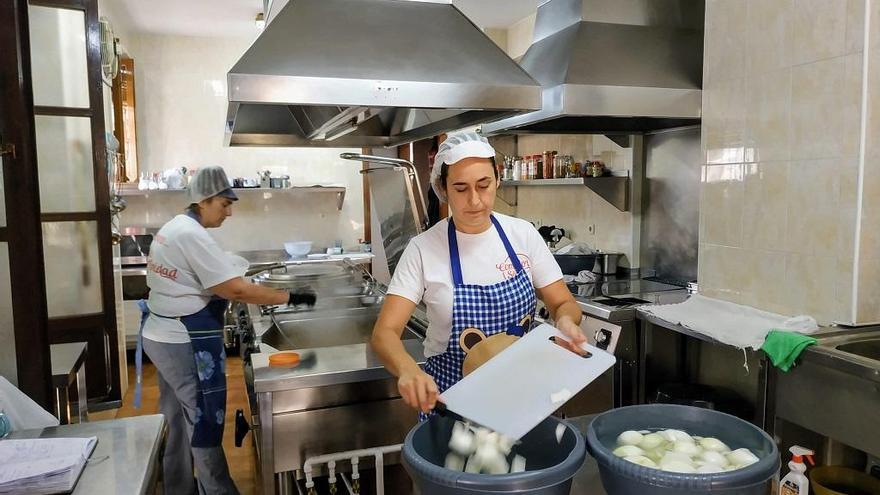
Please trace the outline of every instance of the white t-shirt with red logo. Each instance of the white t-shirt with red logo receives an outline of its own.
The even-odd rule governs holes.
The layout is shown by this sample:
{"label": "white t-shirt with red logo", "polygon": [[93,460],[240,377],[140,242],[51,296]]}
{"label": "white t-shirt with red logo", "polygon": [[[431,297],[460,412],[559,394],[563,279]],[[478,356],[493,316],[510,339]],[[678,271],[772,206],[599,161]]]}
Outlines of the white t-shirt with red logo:
{"label": "white t-shirt with red logo", "polygon": [[[208,288],[244,275],[248,267],[247,260],[224,252],[200,223],[187,215],[178,215],[159,230],[151,244],[147,275],[147,285],[151,288],[148,303],[151,313],[164,316],[177,317],[196,313],[207,305],[213,295]],[[186,343],[190,341],[186,328],[180,321],[151,314],[144,325],[143,336],[153,341],[168,343]]]}
{"label": "white t-shirt with red logo", "polygon": [[[416,303],[425,302],[429,324],[425,346],[425,356],[439,355],[446,351],[452,325],[453,285],[448,244],[448,220],[442,220],[427,231],[411,240],[400,259],[389,286],[388,293],[404,297]],[[464,284],[491,285],[513,277],[515,270],[494,225],[481,234],[469,234],[456,231],[463,279]],[[505,233],[536,288],[543,288],[563,278],[562,272],[542,238],[535,228],[525,220],[494,213]]]}

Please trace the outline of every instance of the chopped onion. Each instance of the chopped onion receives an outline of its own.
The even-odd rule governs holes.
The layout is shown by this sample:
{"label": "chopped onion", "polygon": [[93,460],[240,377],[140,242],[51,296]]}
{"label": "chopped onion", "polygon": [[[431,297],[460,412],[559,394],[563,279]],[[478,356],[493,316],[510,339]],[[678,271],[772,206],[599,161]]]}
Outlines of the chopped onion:
{"label": "chopped onion", "polygon": [[614,450],[613,453],[615,456],[622,457],[627,457],[631,456],[644,455],[644,451],[640,448],[636,446],[632,445],[623,445]]}

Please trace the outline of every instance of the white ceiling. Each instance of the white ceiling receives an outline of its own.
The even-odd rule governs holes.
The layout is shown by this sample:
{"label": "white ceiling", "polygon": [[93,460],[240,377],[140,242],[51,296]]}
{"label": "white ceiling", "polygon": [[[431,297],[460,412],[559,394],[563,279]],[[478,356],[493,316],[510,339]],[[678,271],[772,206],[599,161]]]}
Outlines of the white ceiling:
{"label": "white ceiling", "polygon": [[[100,7],[110,13],[114,23],[121,23],[133,32],[213,37],[232,37],[253,36],[257,34],[254,21],[255,16],[262,11],[263,0],[101,0]],[[534,12],[538,5],[547,0],[453,0],[454,4],[480,27],[507,27]]]}

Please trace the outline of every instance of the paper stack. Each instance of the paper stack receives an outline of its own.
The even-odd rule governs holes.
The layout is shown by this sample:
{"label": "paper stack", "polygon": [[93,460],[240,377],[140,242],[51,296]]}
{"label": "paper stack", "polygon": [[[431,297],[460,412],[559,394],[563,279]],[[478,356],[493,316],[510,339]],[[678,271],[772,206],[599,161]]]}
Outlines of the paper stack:
{"label": "paper stack", "polygon": [[0,441],[0,494],[19,494],[38,495],[72,491],[87,461],[97,442],[97,437],[84,438],[9,439]]}

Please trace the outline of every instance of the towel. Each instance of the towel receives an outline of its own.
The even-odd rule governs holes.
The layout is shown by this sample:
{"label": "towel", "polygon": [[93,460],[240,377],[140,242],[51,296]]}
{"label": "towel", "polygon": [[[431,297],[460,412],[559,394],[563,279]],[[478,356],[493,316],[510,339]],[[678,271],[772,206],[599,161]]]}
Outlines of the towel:
{"label": "towel", "polygon": [[768,355],[775,366],[784,372],[788,372],[796,360],[806,347],[818,343],[815,338],[793,332],[778,330],[770,330],[761,349]]}
{"label": "towel", "polygon": [[815,333],[818,329],[815,319],[807,316],[800,316],[792,318],[725,301],[718,300],[695,294],[683,303],[663,305],[641,306],[640,310],[651,314],[668,322],[681,325],[693,331],[698,332],[722,343],[734,346],[741,349],[745,348],[760,349],[771,329],[780,329],[806,334]]}

